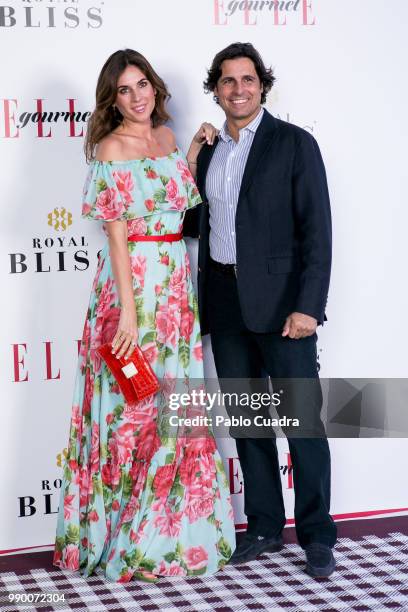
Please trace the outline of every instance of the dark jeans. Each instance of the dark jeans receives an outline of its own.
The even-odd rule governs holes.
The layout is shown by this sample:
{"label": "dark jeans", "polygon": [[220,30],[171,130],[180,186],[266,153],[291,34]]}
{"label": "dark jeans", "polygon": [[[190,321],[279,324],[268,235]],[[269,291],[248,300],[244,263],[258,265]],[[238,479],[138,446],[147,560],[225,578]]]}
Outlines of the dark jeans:
{"label": "dark jeans", "polygon": [[[283,388],[286,396],[291,395],[290,410],[292,416],[301,419],[306,415],[306,425],[310,424],[311,435],[306,437],[292,436],[286,432],[292,461],[295,496],[295,523],[299,544],[303,547],[312,542],[321,542],[333,547],[336,541],[336,527],[329,513],[330,501],[330,452],[320,415],[322,402],[317,366],[316,335],[298,340],[282,337],[280,333],[255,333],[248,330],[242,319],[235,277],[211,268],[208,291],[208,308],[211,339],[217,374],[224,392],[222,379],[259,379],[267,375],[271,378],[274,390]],[[280,534],[286,522],[276,441],[272,431],[270,437],[250,438],[236,436],[236,445],[244,480],[244,508],[247,516],[249,533],[271,537]],[[299,386],[290,382],[294,379],[311,379],[312,393],[299,393]]]}

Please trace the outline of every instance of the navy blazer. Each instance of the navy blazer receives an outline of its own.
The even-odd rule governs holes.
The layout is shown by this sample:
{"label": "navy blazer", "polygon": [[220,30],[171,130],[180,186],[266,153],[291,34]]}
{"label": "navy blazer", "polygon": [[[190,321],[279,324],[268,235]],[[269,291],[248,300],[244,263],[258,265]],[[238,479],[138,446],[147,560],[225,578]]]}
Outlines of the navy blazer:
{"label": "navy blazer", "polygon": [[[265,110],[262,120],[257,129],[244,172],[236,212],[237,287],[243,319],[249,330],[260,333],[281,331],[288,315],[295,311],[315,317],[320,324],[324,322],[331,268],[331,221],[330,204],[325,169],[317,142],[310,133],[292,124],[277,119]],[[209,333],[206,304],[209,264],[209,207],[205,192],[206,174],[217,143],[212,146],[204,145],[198,157],[197,185],[204,203],[187,212],[184,221],[184,235],[199,237],[198,270],[198,298],[202,334]]]}

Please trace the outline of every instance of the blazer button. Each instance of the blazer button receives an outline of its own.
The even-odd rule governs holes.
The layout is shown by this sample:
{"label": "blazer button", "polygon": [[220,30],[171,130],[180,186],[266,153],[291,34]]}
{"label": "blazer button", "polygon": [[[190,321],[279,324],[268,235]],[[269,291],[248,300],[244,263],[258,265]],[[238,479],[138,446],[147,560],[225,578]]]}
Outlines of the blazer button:
{"label": "blazer button", "polygon": [[201,237],[201,236],[199,233],[198,238],[199,241]]}
{"label": "blazer button", "polygon": [[199,266],[198,268],[198,272],[201,272],[201,268]]}

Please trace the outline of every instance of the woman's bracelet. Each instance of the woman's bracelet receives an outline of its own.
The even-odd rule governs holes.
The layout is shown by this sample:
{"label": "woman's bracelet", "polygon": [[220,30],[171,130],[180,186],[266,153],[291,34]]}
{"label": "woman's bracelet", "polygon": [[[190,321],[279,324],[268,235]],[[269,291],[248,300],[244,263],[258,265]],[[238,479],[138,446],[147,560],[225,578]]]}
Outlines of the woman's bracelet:
{"label": "woman's bracelet", "polygon": [[192,161],[187,159],[188,164],[197,165],[197,161]]}

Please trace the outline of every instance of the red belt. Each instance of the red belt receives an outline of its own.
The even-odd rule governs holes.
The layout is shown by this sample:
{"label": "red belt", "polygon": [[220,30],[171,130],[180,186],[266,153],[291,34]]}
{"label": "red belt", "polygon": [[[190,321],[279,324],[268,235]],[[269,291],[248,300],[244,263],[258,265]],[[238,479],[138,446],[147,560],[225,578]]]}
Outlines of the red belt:
{"label": "red belt", "polygon": [[128,241],[133,242],[174,242],[179,241],[183,239],[183,233],[178,233],[176,234],[152,235],[134,235],[128,236]]}

